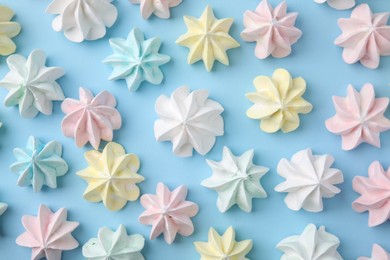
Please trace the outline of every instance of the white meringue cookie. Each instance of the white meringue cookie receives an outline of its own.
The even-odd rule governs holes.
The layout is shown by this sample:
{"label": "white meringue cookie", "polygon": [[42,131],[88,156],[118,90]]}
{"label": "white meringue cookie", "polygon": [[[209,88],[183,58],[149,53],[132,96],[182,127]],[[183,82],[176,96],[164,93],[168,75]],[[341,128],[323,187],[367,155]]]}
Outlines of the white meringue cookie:
{"label": "white meringue cookie", "polygon": [[343,176],[341,171],[334,168],[330,168],[334,161],[332,156],[327,154],[323,155],[313,155],[311,149],[307,149],[295,153],[290,161],[283,159],[278,163],[277,171],[279,175],[286,179],[286,180],[275,187],[275,191],[288,193],[285,199],[288,208],[298,211],[302,208],[307,211],[314,212],[319,212],[323,210],[323,205],[322,198],[331,198],[340,192],[340,189],[333,185],[343,183]]}
{"label": "white meringue cookie", "polygon": [[47,13],[59,15],[52,21],[52,26],[55,31],[64,31],[65,37],[74,42],[81,42],[84,40],[94,40],[103,38],[106,33],[106,27],[111,27],[116,21],[118,13],[116,7],[111,4],[112,0],[53,0],[46,10]]}

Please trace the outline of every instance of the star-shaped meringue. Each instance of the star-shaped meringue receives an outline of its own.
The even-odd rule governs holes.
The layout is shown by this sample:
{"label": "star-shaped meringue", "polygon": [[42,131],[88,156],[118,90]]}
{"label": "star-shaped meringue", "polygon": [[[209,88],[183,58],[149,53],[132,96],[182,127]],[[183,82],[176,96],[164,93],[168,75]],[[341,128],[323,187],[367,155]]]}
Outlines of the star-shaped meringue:
{"label": "star-shaped meringue", "polygon": [[164,19],[168,19],[170,16],[170,8],[175,7],[181,4],[182,0],[130,0],[131,3],[136,4],[140,4],[140,9],[142,17],[146,20],[147,19],[153,14],[160,18]]}
{"label": "star-shaped meringue", "polygon": [[119,143],[111,142],[105,146],[102,153],[96,150],[92,150],[85,153],[85,158],[89,166],[83,170],[77,172],[77,175],[84,179],[89,184],[83,195],[84,199],[91,202],[98,202],[103,201],[104,206],[110,210],[115,211],[122,209],[126,205],[127,201],[135,201],[139,196],[140,190],[136,184],[144,181],[144,177],[138,174],[137,172],[140,166],[140,162],[137,155],[133,154],[126,154],[124,149]]}
{"label": "star-shaped meringue", "polygon": [[141,204],[146,210],[140,215],[139,220],[141,224],[148,225],[152,225],[152,229],[150,235],[150,239],[154,239],[163,233],[165,241],[169,244],[172,244],[178,232],[181,236],[190,236],[194,231],[194,227],[192,223],[191,218],[197,214],[199,209],[196,203],[185,200],[187,196],[187,188],[184,186],[180,186],[171,192],[163,183],[157,183],[156,195],[150,194],[144,194],[140,200]]}
{"label": "star-shaped meringue", "polygon": [[42,189],[43,185],[53,188],[57,188],[57,177],[65,175],[68,170],[68,166],[66,162],[62,157],[62,145],[55,141],[50,141],[47,145],[31,135],[27,142],[26,148],[15,148],[13,152],[17,160],[15,163],[10,166],[11,171],[19,175],[17,182],[17,185],[22,187],[32,185],[34,192],[38,192]]}
{"label": "star-shaped meringue", "polygon": [[22,217],[22,223],[26,231],[16,239],[16,243],[21,246],[32,248],[31,260],[36,260],[44,258],[48,260],[57,260],[61,259],[62,250],[71,250],[76,248],[80,245],[71,234],[80,224],[76,222],[67,221],[67,211],[64,207],[54,213],[45,205],[40,205],[37,217],[26,215]]}
{"label": "star-shaped meringue", "polygon": [[374,244],[372,248],[372,256],[370,257],[358,257],[357,260],[390,260],[390,253],[385,250],[380,246],[378,244]]}
{"label": "star-shaped meringue", "polygon": [[16,22],[12,22],[11,19],[13,18],[14,14],[13,10],[5,6],[0,6],[0,55],[5,56],[9,55],[15,52],[16,48],[16,47],[15,43],[11,40],[11,38],[16,37],[20,32],[21,28],[20,24]]}
{"label": "star-shaped meringue", "polygon": [[46,115],[52,115],[53,105],[52,101],[60,101],[65,98],[60,85],[55,81],[64,75],[64,70],[59,67],[45,67],[46,57],[44,52],[40,50],[33,50],[27,59],[21,55],[17,54],[13,54],[7,58],[7,63],[10,70],[0,82],[0,87],[4,88],[9,91],[5,99],[4,104],[6,106],[19,106],[20,115],[25,118],[33,118],[40,112]]}
{"label": "star-shaped meringue", "polygon": [[269,169],[262,166],[254,165],[253,162],[254,151],[250,150],[239,156],[235,156],[226,145],[223,149],[223,156],[222,161],[218,162],[207,160],[206,161],[213,172],[212,176],[202,181],[202,185],[210,189],[217,191],[218,195],[217,204],[218,208],[221,212],[225,212],[235,204],[237,204],[243,211],[250,212],[252,209],[252,198],[265,198],[268,196],[260,183],[260,179],[267,173]]}
{"label": "star-shaped meringue", "polygon": [[343,176],[341,171],[330,166],[335,162],[332,156],[327,154],[323,155],[313,155],[311,149],[305,149],[294,154],[290,161],[283,159],[280,161],[277,167],[277,171],[279,175],[286,179],[286,180],[275,187],[275,191],[288,193],[285,199],[285,202],[290,209],[297,211],[302,208],[310,212],[319,212],[323,210],[323,203],[322,198],[332,198],[342,190],[333,185],[343,183]]}
{"label": "star-shaped meringue", "polygon": [[235,230],[230,226],[221,237],[215,229],[211,227],[208,234],[208,242],[196,242],[194,243],[196,251],[201,255],[201,260],[226,260],[230,259],[235,260],[249,260],[245,257],[251,250],[253,245],[251,240],[235,241]]}
{"label": "star-shaped meringue", "polygon": [[126,39],[118,38],[113,38],[109,40],[110,45],[114,52],[114,54],[107,57],[103,62],[113,67],[113,71],[109,78],[111,80],[125,79],[130,91],[136,91],[144,80],[152,84],[159,85],[165,77],[159,67],[160,66],[169,62],[170,61],[170,57],[166,55],[158,53],[161,43],[160,38],[156,37],[146,40],[144,39],[144,35],[138,28],[133,28]]}
{"label": "star-shaped meringue", "polygon": [[355,6],[356,3],[355,0],[313,0],[317,3],[322,4],[326,2],[328,3],[328,5],[335,9],[340,10],[344,10],[349,9]]}
{"label": "star-shaped meringue", "polygon": [[203,60],[206,70],[211,72],[215,59],[225,65],[229,65],[229,60],[226,51],[230,49],[239,47],[240,45],[236,40],[229,35],[230,28],[233,22],[233,18],[227,18],[218,20],[214,15],[212,8],[208,5],[199,19],[191,16],[184,16],[184,21],[187,27],[188,31],[187,33],[179,37],[176,41],[177,44],[184,46],[190,49],[187,60],[190,65],[200,60]]}
{"label": "star-shaped meringue", "polygon": [[158,98],[155,105],[155,109],[160,118],[155,122],[154,127],[155,138],[159,141],[171,141],[173,146],[172,149],[176,155],[185,157],[192,156],[194,148],[199,154],[204,155],[209,152],[214,145],[217,136],[222,136],[224,133],[224,123],[221,114],[224,110],[220,104],[208,98],[208,90],[196,90],[191,93],[188,87],[184,86],[175,90],[172,94],[170,98],[163,95]]}
{"label": "star-shaped meringue", "polygon": [[66,98],[63,102],[61,106],[62,111],[66,114],[62,122],[62,131],[65,136],[68,137],[74,138],[77,146],[81,147],[90,142],[94,149],[98,149],[101,140],[112,141],[113,137],[113,130],[116,130],[120,128],[122,124],[122,119],[119,111],[115,108],[117,104],[115,97],[107,91],[103,91],[99,93],[94,97],[92,92],[89,90],[84,88],[80,88],[79,91],[80,100]]}
{"label": "star-shaped meringue", "polygon": [[356,192],[360,194],[360,197],[355,200],[352,204],[353,209],[359,213],[367,211],[369,212],[368,226],[371,227],[379,225],[389,220],[390,218],[390,168],[388,168],[386,172],[378,161],[374,161],[370,166],[368,170],[368,177],[358,176],[354,177],[353,182],[353,188]]}
{"label": "star-shaped meringue", "polygon": [[348,86],[346,98],[342,97],[334,96],[333,100],[336,111],[336,115],[326,121],[325,124],[327,129],[334,134],[342,136],[342,150],[352,150],[364,142],[372,145],[376,147],[380,147],[380,133],[390,129],[390,120],[384,116],[384,115],[389,103],[389,98],[385,97],[379,98],[375,98],[375,94],[373,84],[367,83],[362,88],[359,94],[352,85]]}
{"label": "star-shaped meringue", "polygon": [[343,53],[343,58],[346,63],[351,64],[358,62],[358,61],[367,68],[374,69],[378,68],[380,61],[380,56],[390,56],[390,25],[386,25],[389,18],[390,12],[379,13],[373,14],[370,8],[367,4],[362,4],[353,9],[353,10],[350,18],[339,18],[338,23],[343,33],[335,40],[335,44],[344,48]]}
{"label": "star-shaped meringue", "polygon": [[257,92],[247,93],[246,97],[255,104],[247,110],[247,116],[252,119],[261,119],[260,127],[264,132],[273,133],[280,129],[285,133],[291,132],[298,128],[300,123],[299,114],[301,113],[305,114],[311,112],[313,106],[302,97],[306,89],[306,81],[301,77],[293,79],[288,71],[284,69],[276,69],[271,77],[263,76],[259,76],[255,78],[253,83]]}
{"label": "star-shaped meringue", "polygon": [[125,227],[121,224],[115,232],[110,229],[106,227],[99,228],[98,237],[90,239],[87,243],[85,243],[82,249],[83,256],[87,259],[92,260],[145,260],[141,253],[142,248],[143,250],[145,239],[141,235],[137,234],[132,235],[128,235]]}
{"label": "star-shaped meringue", "polygon": [[244,29],[241,34],[241,38],[249,42],[256,42],[255,56],[260,59],[264,59],[271,55],[276,58],[282,58],[291,54],[291,46],[298,41],[302,34],[300,30],[294,26],[299,13],[287,13],[287,3],[283,1],[274,9],[267,0],[262,0],[254,11],[247,10],[244,14]]}

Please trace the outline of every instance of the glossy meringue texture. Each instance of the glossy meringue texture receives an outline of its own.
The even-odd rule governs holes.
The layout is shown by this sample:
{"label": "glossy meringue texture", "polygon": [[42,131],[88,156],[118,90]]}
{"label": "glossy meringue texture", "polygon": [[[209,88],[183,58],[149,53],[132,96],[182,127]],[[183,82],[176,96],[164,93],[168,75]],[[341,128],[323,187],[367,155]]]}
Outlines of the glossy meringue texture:
{"label": "glossy meringue texture", "polygon": [[106,33],[106,27],[111,27],[115,22],[117,18],[118,12],[115,6],[111,4],[112,0],[53,0],[47,8],[46,13],[57,15],[52,22],[52,27],[56,32],[63,31],[67,39],[74,42],[81,42],[85,40],[96,40],[104,37]]}
{"label": "glossy meringue texture", "polygon": [[390,253],[388,252],[379,245],[378,244],[374,244],[372,248],[372,253],[371,257],[358,257],[357,260],[390,260]]}
{"label": "glossy meringue texture", "polygon": [[344,182],[342,172],[339,170],[331,167],[334,161],[332,156],[327,154],[323,155],[313,155],[311,148],[297,152],[298,153],[294,154],[290,161],[283,159],[278,163],[277,170],[278,174],[286,180],[275,187],[275,191],[288,193],[285,198],[285,202],[288,208],[297,211],[302,208],[307,211],[312,212],[319,212],[323,210],[323,203],[322,198],[331,198],[342,191],[334,185]]}
{"label": "glossy meringue texture", "polygon": [[109,41],[110,45],[114,52],[114,53],[102,61],[113,68],[113,71],[108,80],[114,80],[125,79],[128,87],[130,91],[136,91],[144,80],[152,84],[159,85],[163,80],[164,76],[159,67],[169,62],[170,58],[168,55],[160,54],[159,51],[161,45],[161,41],[159,37],[155,37],[147,40],[145,40],[144,35],[138,28],[133,28],[126,39],[118,38],[111,38]]}
{"label": "glossy meringue texture", "polygon": [[122,120],[121,115],[116,108],[117,102],[114,96],[107,91],[103,91],[94,96],[90,90],[80,87],[79,92],[80,100],[66,98],[63,102],[61,106],[62,111],[66,114],[62,122],[62,132],[67,137],[74,138],[77,146],[81,147],[85,145],[89,142],[96,151],[99,148],[101,139],[108,142],[113,140],[113,130],[116,130],[120,128],[122,124]]}
{"label": "glossy meringue texture", "polygon": [[344,10],[349,9],[355,6],[356,3],[355,0],[315,0],[313,1],[319,4],[322,4],[326,3],[331,7],[338,10]]}
{"label": "glossy meringue texture", "polygon": [[103,201],[104,206],[108,209],[114,211],[120,210],[126,205],[127,201],[134,201],[138,199],[140,192],[140,190],[136,184],[144,181],[144,177],[138,174],[140,163],[138,156],[134,154],[126,154],[125,150],[120,144],[113,142],[109,142],[101,152],[94,150],[89,151],[85,153],[85,158],[88,164],[88,167],[78,172],[77,175],[86,181],[88,185],[83,195],[84,199],[90,202],[98,202]]}
{"label": "glossy meringue texture", "polygon": [[314,224],[309,224],[305,229],[301,235],[296,235],[288,237],[279,242],[276,247],[278,249],[284,253],[280,259],[283,260],[303,259],[306,260],[341,260],[343,259],[337,250],[339,246],[340,242],[338,238],[334,235],[326,231],[324,226],[322,226],[318,229]]}
{"label": "glossy meringue texture", "polygon": [[280,3],[274,8],[269,4],[268,0],[262,0],[254,11],[248,10],[244,12],[244,29],[241,33],[241,38],[248,42],[256,42],[255,56],[260,59],[265,59],[270,56],[277,58],[282,58],[291,54],[291,45],[295,44],[300,38],[302,36],[302,32],[295,26],[295,22],[298,16],[298,13],[287,13],[287,3],[284,1]]}
{"label": "glossy meringue texture", "polygon": [[234,38],[229,35],[229,31],[234,21],[232,18],[216,19],[213,10],[208,4],[199,19],[191,16],[184,16],[184,21],[188,31],[177,39],[176,43],[182,46],[189,48],[189,52],[187,60],[188,64],[192,64],[202,59],[205,67],[208,72],[212,70],[215,60],[220,62],[225,65],[229,65],[229,60],[226,51],[230,49],[239,47],[240,45]]}
{"label": "glossy meringue texture", "polygon": [[14,16],[14,14],[13,10],[6,6],[2,5],[0,5],[0,55],[5,56],[9,55],[15,52],[16,50],[16,46],[12,39],[13,38],[17,36],[20,32],[21,31],[21,27],[19,23],[11,21]]}
{"label": "glossy meringue texture", "polygon": [[190,236],[194,231],[194,227],[191,218],[198,214],[199,208],[196,203],[186,200],[188,189],[184,186],[180,186],[171,191],[162,183],[157,183],[156,194],[146,194],[142,195],[140,201],[145,210],[139,217],[139,223],[146,225],[151,225],[152,227],[150,235],[150,239],[152,240],[163,234],[165,240],[168,244],[172,244],[174,241],[177,233],[183,236]]}
{"label": "glossy meringue texture", "polygon": [[34,192],[39,192],[42,188],[45,185],[51,188],[57,188],[57,178],[66,174],[68,170],[68,165],[62,157],[62,146],[59,142],[51,141],[47,143],[43,143],[35,137],[30,136],[27,142],[26,148],[15,148],[13,152],[17,161],[10,166],[11,171],[18,175],[17,185],[23,187],[32,185]]}
{"label": "glossy meringue texture", "polygon": [[368,226],[371,227],[377,226],[384,223],[390,219],[390,168],[385,171],[382,166],[377,160],[369,166],[368,173],[368,177],[358,176],[354,177],[353,182],[353,190],[360,194],[360,197],[355,200],[352,204],[352,208],[356,211],[360,213],[367,211],[369,212]]}
{"label": "glossy meringue texture", "polygon": [[59,209],[58,211],[53,213],[46,205],[40,205],[37,217],[26,215],[22,217],[22,222],[23,226],[26,230],[24,233],[17,237],[16,242],[19,246],[27,247],[32,249],[31,260],[36,260],[44,258],[48,260],[60,260],[61,258],[62,251],[67,250],[71,250],[76,248],[80,245],[71,234],[80,224],[77,222],[67,221],[67,210],[64,208]]}
{"label": "glossy meringue texture", "polygon": [[228,259],[237,260],[249,260],[245,257],[251,250],[253,245],[252,240],[248,240],[238,241],[235,240],[235,231],[233,227],[229,227],[221,237],[215,229],[211,227],[208,234],[208,242],[194,242],[195,248],[197,252],[201,255],[201,260],[224,260]]}
{"label": "glossy meringue texture", "polygon": [[302,97],[306,89],[306,81],[301,77],[293,79],[288,71],[284,69],[276,69],[271,77],[265,76],[259,76],[254,79],[253,83],[256,89],[256,92],[247,93],[246,96],[253,104],[246,112],[247,116],[252,119],[258,119],[261,121],[260,126],[261,130],[268,133],[273,133],[282,130],[282,132],[287,133],[296,130],[299,126],[300,123],[299,114],[306,114],[312,111],[312,105]]}
{"label": "glossy meringue texture", "polygon": [[140,253],[144,246],[145,240],[141,235],[137,234],[132,235],[128,235],[125,227],[121,224],[115,232],[105,226],[99,229],[97,238],[92,238],[86,242],[83,246],[82,251],[83,256],[88,260],[144,260],[144,256]]}
{"label": "glossy meringue texture", "polygon": [[269,169],[265,167],[253,164],[254,150],[250,150],[239,156],[235,156],[226,145],[223,149],[223,159],[219,162],[208,160],[206,161],[212,171],[212,176],[202,181],[201,185],[207,188],[214,190],[218,193],[217,206],[220,212],[225,212],[230,209],[233,205],[237,204],[239,208],[246,212],[250,212],[252,209],[252,198],[266,198],[267,195],[259,180],[267,173]]}
{"label": "glossy meringue texture", "polygon": [[160,118],[155,121],[154,128],[155,137],[157,141],[168,141],[172,142],[172,150],[177,156],[184,157],[192,156],[194,148],[201,155],[207,154],[213,147],[217,136],[222,136],[224,133],[224,122],[221,113],[225,110],[219,103],[208,98],[208,90],[196,90],[191,92],[187,86],[182,86],[174,91],[170,97],[162,95],[156,100],[155,109]]}
{"label": "glossy meringue texture", "polygon": [[380,133],[390,129],[390,120],[383,115],[387,109],[389,102],[389,98],[385,97],[379,98],[375,98],[375,93],[373,85],[371,83],[366,83],[359,92],[351,85],[348,86],[346,98],[342,97],[334,96],[333,101],[336,111],[336,115],[325,121],[326,128],[331,132],[342,137],[342,150],[352,150],[364,142],[380,148]]}
{"label": "glossy meringue texture", "polygon": [[182,0],[129,0],[131,3],[136,4],[140,4],[140,11],[143,18],[144,20],[149,19],[149,17],[153,14],[158,17],[162,19],[166,19],[170,18],[170,8],[176,7],[177,6],[182,3]]}
{"label": "glossy meringue texture", "polygon": [[9,90],[4,102],[4,105],[8,107],[15,106],[19,106],[20,115],[24,118],[34,118],[40,112],[46,115],[51,115],[53,108],[53,101],[60,101],[65,98],[60,85],[55,81],[64,75],[64,70],[59,67],[46,67],[46,56],[44,52],[40,50],[33,50],[30,54],[27,59],[23,56],[18,54],[13,54],[7,58],[7,63],[10,70],[0,82],[0,87]]}
{"label": "glossy meringue texture", "polygon": [[352,13],[350,18],[340,18],[338,21],[339,26],[343,33],[335,40],[335,44],[344,48],[343,53],[343,59],[346,63],[351,64],[359,62],[364,66],[371,69],[375,69],[379,67],[380,61],[380,56],[390,56],[390,25],[387,24],[390,14],[390,12],[378,13],[373,14],[368,4],[361,4],[353,9]]}

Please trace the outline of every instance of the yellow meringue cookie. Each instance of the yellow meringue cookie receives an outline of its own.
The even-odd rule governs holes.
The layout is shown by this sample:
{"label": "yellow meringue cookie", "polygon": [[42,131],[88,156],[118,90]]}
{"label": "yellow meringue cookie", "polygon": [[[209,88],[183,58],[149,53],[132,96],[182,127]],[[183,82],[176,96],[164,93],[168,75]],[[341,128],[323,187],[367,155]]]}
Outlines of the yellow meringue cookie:
{"label": "yellow meringue cookie", "polygon": [[188,56],[188,63],[192,64],[202,59],[207,71],[211,71],[215,60],[217,60],[225,65],[229,65],[229,60],[226,51],[229,49],[239,47],[240,45],[236,40],[229,35],[229,30],[234,20],[232,18],[228,18],[217,20],[211,7],[207,6],[199,19],[189,16],[184,16],[184,21],[187,27],[188,32],[178,38],[176,42],[178,44],[186,47],[190,49]]}
{"label": "yellow meringue cookie", "polygon": [[87,201],[94,202],[98,202],[102,201],[107,209],[115,211],[122,209],[128,201],[134,201],[139,197],[140,191],[136,184],[141,182],[145,179],[140,175],[137,172],[140,166],[139,158],[134,154],[126,154],[124,149],[119,143],[111,142],[105,146],[102,153],[96,150],[92,150],[85,153],[86,160],[89,166],[85,169],[78,172],[77,175],[84,179],[88,184],[83,196]]}
{"label": "yellow meringue cookie", "polygon": [[16,48],[16,47],[15,43],[10,39],[18,35],[21,29],[21,27],[18,23],[10,21],[14,15],[14,12],[9,8],[5,6],[0,6],[0,55],[6,56],[11,54],[15,52]]}
{"label": "yellow meringue cookie", "polygon": [[298,128],[300,121],[298,113],[306,114],[312,110],[312,105],[304,99],[302,97],[306,89],[306,81],[301,77],[293,79],[288,71],[284,69],[276,69],[271,77],[263,76],[255,77],[254,83],[257,92],[247,93],[246,96],[255,105],[248,109],[246,114],[249,118],[261,120],[260,128],[265,132],[270,133],[274,133],[280,129],[285,133],[290,132]]}

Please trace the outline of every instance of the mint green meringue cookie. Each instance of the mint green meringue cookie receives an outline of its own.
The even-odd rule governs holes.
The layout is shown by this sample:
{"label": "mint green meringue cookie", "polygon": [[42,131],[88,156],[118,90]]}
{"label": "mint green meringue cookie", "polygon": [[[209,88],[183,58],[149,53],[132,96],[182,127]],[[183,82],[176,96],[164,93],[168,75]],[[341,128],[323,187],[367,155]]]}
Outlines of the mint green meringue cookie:
{"label": "mint green meringue cookie", "polygon": [[84,257],[89,260],[144,260],[144,258],[140,251],[143,249],[145,240],[141,235],[137,234],[132,235],[128,235],[124,226],[121,224],[115,232],[106,227],[100,228],[98,233],[98,237],[90,239],[87,243],[83,245],[82,252]]}
{"label": "mint green meringue cookie", "polygon": [[109,42],[114,53],[102,61],[113,68],[113,71],[109,78],[111,80],[125,79],[130,91],[136,91],[144,80],[155,85],[160,84],[163,80],[164,76],[159,67],[160,66],[169,62],[171,57],[159,53],[159,49],[161,45],[161,40],[157,37],[146,40],[144,39],[144,35],[138,28],[133,28],[126,39],[118,38],[113,38],[109,40]]}

